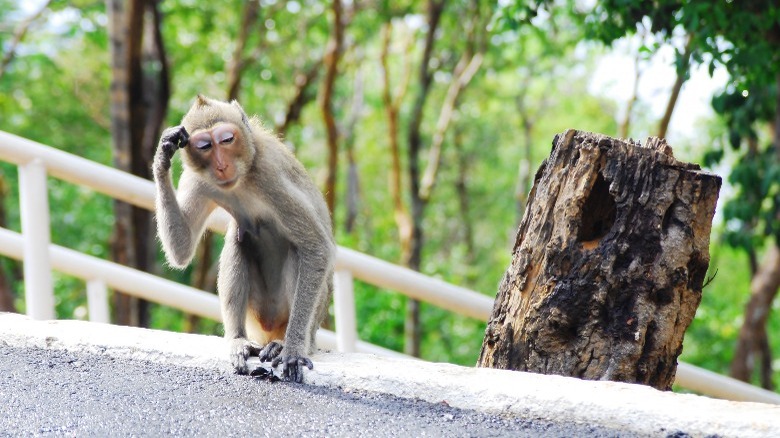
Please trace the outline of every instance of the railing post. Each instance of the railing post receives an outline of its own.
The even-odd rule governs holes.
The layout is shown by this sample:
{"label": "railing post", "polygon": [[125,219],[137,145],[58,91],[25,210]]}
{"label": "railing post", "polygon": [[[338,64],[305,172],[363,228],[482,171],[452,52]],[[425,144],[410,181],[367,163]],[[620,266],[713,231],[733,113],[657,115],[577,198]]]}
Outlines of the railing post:
{"label": "railing post", "polygon": [[337,350],[341,352],[354,352],[356,349],[357,336],[354,293],[353,278],[350,271],[343,270],[335,271],[334,300],[334,306],[336,333],[336,340]]}
{"label": "railing post", "polygon": [[48,198],[46,169],[41,160],[35,159],[19,167],[20,203],[22,233],[24,237],[24,260],[23,267],[25,287],[25,299],[27,315],[35,320],[55,319],[54,297],[52,286],[52,272],[49,252],[50,238],[50,216]]}
{"label": "railing post", "polygon": [[88,281],[87,282],[87,296],[89,320],[93,322],[110,323],[109,308],[106,283],[101,279],[93,279]]}

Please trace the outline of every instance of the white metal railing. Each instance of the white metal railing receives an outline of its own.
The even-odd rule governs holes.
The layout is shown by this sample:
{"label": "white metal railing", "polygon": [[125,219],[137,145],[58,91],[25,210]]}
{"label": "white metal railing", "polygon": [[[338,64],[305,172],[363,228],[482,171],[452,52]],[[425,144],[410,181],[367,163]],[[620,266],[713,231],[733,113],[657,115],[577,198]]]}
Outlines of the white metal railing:
{"label": "white metal railing", "polygon": [[20,205],[21,226],[23,231],[29,236],[36,236],[24,241],[24,253],[28,260],[36,260],[36,263],[24,263],[24,275],[27,288],[38,293],[26,293],[26,303],[30,303],[28,314],[32,317],[38,319],[51,319],[55,318],[51,270],[48,250],[50,242],[50,216],[45,164],[39,159],[33,159],[19,167]]}
{"label": "white metal railing", "polygon": [[[90,321],[109,322],[107,287],[115,288],[144,299],[164,304],[201,316],[221,321],[218,298],[214,295],[140,271],[64,248],[50,243],[48,196],[46,186],[47,174],[146,209],[154,210],[155,189],[152,182],[0,130],[0,159],[19,166],[22,234],[0,228],[0,254],[22,260],[36,260],[24,265],[26,307],[31,318],[52,320],[55,316],[51,277],[52,268],[86,281]],[[321,329],[318,333],[318,344],[345,352],[357,351],[389,356],[405,356],[398,353],[357,339],[353,284],[355,278],[377,286],[395,290],[410,297],[425,301],[456,313],[485,321],[490,318],[493,302],[491,298],[350,249],[339,247],[337,254],[334,299],[336,333]],[[718,397],[780,404],[780,395],[685,363],[679,363],[676,381],[680,386]],[[223,234],[230,216],[219,208],[209,218],[208,227]]]}

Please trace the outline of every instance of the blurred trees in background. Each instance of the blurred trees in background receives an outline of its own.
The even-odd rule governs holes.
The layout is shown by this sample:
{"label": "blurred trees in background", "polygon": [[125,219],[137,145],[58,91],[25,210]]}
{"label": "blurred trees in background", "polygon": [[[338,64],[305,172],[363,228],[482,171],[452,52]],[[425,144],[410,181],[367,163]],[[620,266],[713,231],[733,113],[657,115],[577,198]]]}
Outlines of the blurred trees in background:
{"label": "blurred trees in background", "polygon": [[[523,211],[533,172],[548,153],[553,135],[568,128],[628,136],[667,134],[692,68],[725,69],[730,80],[712,101],[716,114],[690,138],[671,139],[677,156],[708,165],[731,181],[713,239],[712,280],[686,341],[683,359],[769,387],[778,382],[780,339],[775,297],[780,283],[780,256],[777,247],[780,201],[778,84],[780,80],[780,10],[769,0],[742,5],[713,1],[633,3],[599,0],[587,8],[575,1],[401,0],[280,0],[204,2],[193,0],[22,1],[0,0],[0,128],[148,178],[149,163],[161,128],[178,122],[197,93],[223,99],[236,99],[280,133],[320,185],[332,210],[338,243],[492,295],[509,261],[512,238]],[[207,236],[189,270],[173,273],[163,267],[149,214],[80,188],[51,179],[52,241],[99,257],[110,258],[212,291],[222,236]],[[486,325],[358,282],[356,286],[360,338],[431,360],[474,364]],[[658,62],[657,52],[671,46],[676,50],[676,78],[666,85],[668,101],[663,114],[652,115],[635,91],[622,102],[613,102],[589,88],[596,65],[609,46],[624,40],[639,41],[633,53],[636,68],[618,80],[638,85],[643,64]],[[218,324],[186,317],[176,310],[114,296],[115,322],[169,329],[219,333]],[[0,162],[0,226],[19,230],[18,185],[14,167]],[[86,318],[84,284],[70,277],[55,275],[57,310],[61,317]],[[0,258],[0,309],[24,311],[19,263]],[[616,121],[617,108],[625,104],[627,110]]]}

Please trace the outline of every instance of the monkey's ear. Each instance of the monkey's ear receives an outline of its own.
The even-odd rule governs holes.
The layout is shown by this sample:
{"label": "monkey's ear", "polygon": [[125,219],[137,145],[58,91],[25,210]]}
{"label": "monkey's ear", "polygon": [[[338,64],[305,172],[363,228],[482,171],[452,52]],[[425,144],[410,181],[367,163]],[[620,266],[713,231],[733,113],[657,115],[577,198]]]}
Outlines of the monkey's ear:
{"label": "monkey's ear", "polygon": [[199,107],[206,106],[208,106],[210,103],[208,98],[200,94],[198,94],[196,98],[196,100],[195,105]]}
{"label": "monkey's ear", "polygon": [[241,115],[241,117],[242,121],[247,128],[251,129],[249,122],[249,119],[245,112],[241,106],[236,99],[233,99],[230,103],[233,107],[237,109]]}

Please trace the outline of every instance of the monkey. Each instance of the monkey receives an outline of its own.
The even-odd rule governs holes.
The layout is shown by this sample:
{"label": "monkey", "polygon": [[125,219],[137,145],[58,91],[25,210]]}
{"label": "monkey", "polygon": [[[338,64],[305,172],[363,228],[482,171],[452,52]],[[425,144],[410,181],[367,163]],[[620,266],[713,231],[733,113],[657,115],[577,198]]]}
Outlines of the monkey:
{"label": "monkey", "polygon": [[[161,136],[152,165],[156,191],[156,219],[158,236],[169,265],[180,270],[190,264],[209,215],[215,208],[221,207],[231,215],[218,265],[217,286],[230,361],[237,374],[248,374],[247,358],[255,355],[275,368],[281,364],[284,380],[302,383],[303,367],[313,369],[309,356],[315,352],[315,333],[326,315],[333,288],[333,277],[336,246],[333,235],[330,214],[322,195],[302,165],[279,139],[263,127],[257,116],[249,117],[237,101],[225,102],[198,95],[179,125],[167,128]],[[183,168],[176,190],[170,174],[171,160],[177,150],[181,150]]]}

